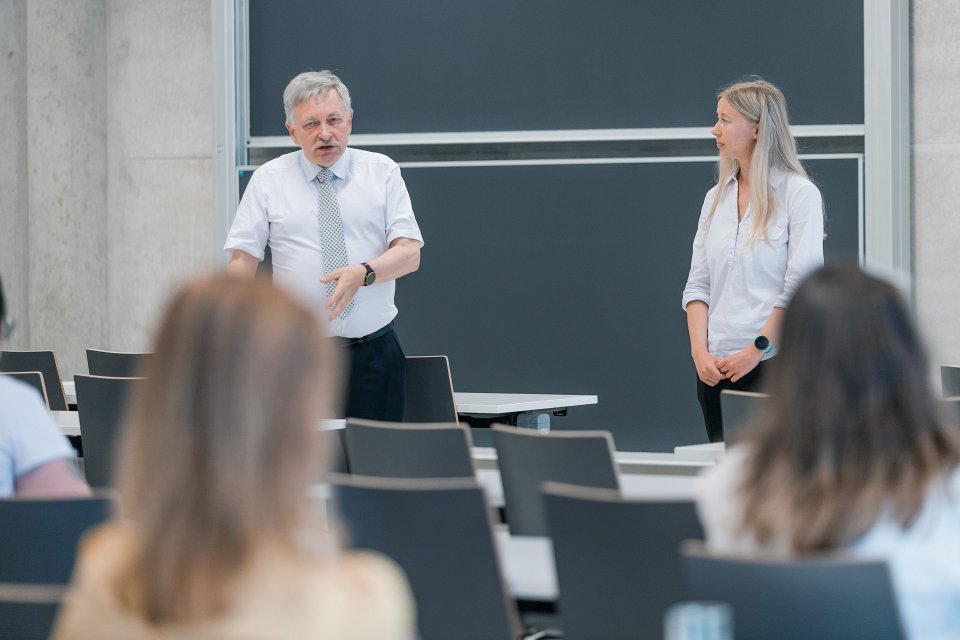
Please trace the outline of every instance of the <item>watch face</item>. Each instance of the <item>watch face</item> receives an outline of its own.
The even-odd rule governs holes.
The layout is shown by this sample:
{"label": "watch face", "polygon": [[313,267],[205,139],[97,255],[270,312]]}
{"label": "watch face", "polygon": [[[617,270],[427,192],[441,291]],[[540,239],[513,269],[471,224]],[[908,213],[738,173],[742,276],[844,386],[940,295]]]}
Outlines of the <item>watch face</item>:
{"label": "watch face", "polygon": [[757,349],[766,352],[770,347],[770,343],[769,339],[765,336],[762,335],[755,338],[754,344]]}
{"label": "watch face", "polygon": [[374,283],[376,276],[374,271],[369,264],[365,263],[360,264],[366,269],[366,273],[363,280],[362,286],[368,286]]}

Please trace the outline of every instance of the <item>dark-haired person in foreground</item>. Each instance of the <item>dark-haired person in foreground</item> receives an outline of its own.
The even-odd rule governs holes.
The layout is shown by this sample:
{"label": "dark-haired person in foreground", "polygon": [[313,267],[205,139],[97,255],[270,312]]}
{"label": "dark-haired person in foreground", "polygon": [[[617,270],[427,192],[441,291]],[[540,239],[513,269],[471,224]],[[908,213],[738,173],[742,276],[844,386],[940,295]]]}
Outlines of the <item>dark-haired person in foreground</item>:
{"label": "dark-haired person in foreground", "polygon": [[[82,496],[91,494],[89,488],[77,475],[74,450],[53,421],[39,393],[30,386],[5,375],[0,375],[0,498],[13,495]],[[12,322],[8,317],[2,286],[0,282],[0,350],[12,329]]]}
{"label": "dark-haired person in foreground", "polygon": [[414,637],[413,601],[404,576],[391,561],[373,553],[341,551],[334,523],[320,521],[309,500],[308,487],[323,473],[326,454],[319,421],[328,414],[339,387],[338,353],[324,336],[314,314],[264,279],[249,281],[223,275],[191,284],[171,301],[155,343],[142,385],[137,389],[123,433],[117,487],[123,512],[87,536],[81,546],[71,588],[53,637],[59,640],[311,639],[362,640],[409,640]]}
{"label": "dark-haired person in foreground", "polygon": [[780,353],[770,371],[767,388],[773,398],[721,463],[703,478],[698,504],[710,549],[725,552],[761,552],[787,556],[843,550],[856,556],[885,558],[889,563],[904,622],[911,639],[960,638],[960,431],[946,420],[930,388],[926,357],[904,301],[894,288],[849,264],[824,266],[801,284],[787,309],[782,324]]}

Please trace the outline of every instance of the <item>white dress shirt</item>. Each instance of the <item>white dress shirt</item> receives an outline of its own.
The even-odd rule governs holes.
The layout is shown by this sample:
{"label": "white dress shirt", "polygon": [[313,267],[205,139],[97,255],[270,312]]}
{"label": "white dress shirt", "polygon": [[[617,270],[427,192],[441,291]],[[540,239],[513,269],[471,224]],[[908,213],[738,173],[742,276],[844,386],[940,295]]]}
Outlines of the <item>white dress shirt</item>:
{"label": "white dress shirt", "polygon": [[[691,301],[700,300],[708,304],[708,351],[715,356],[726,357],[741,350],[753,342],[775,307],[785,307],[802,279],[807,273],[823,264],[823,207],[820,192],[812,182],[796,174],[774,170],[770,179],[773,195],[773,216],[765,239],[751,245],[749,241],[754,220],[752,203],[748,206],[742,221],[738,221],[738,186],[735,176],[727,181],[714,215],[706,220],[717,186],[710,190],[705,197],[694,241],[690,271],[682,299],[684,310]],[[776,346],[764,358],[774,356]]]}
{"label": "white dress shirt", "polygon": [[[311,163],[300,149],[269,161],[254,172],[242,199],[225,245],[227,252],[239,249],[262,261],[267,243],[271,248],[274,280],[298,296],[326,322],[330,312],[324,310],[325,286],[318,279],[325,275],[318,217],[318,187],[315,177],[321,168]],[[349,148],[331,168],[343,224],[349,265],[368,262],[385,252],[393,240],[406,237],[424,244],[398,164],[381,154]],[[346,318],[337,317],[325,327],[330,335],[352,338],[368,335],[387,325],[398,314],[394,303],[395,281],[379,282],[367,287],[360,287],[354,299],[354,307]]]}
{"label": "white dress shirt", "polygon": [[0,497],[7,497],[15,493],[16,478],[46,463],[60,459],[72,459],[75,453],[66,438],[62,435],[43,402],[42,397],[35,389],[8,376],[0,376]]}
{"label": "white dress shirt", "polygon": [[[960,469],[933,482],[927,491],[920,515],[911,527],[905,531],[895,520],[881,518],[848,550],[854,557],[883,559],[889,563],[893,585],[908,638],[915,640],[943,640],[960,638],[960,553],[957,542],[960,529]],[[761,549],[753,536],[740,531],[743,505],[739,493],[744,471],[750,455],[748,445],[729,448],[724,460],[697,480],[697,505],[709,548],[716,552],[748,554]],[[790,555],[786,541],[779,539],[766,546],[766,551],[780,555]]]}

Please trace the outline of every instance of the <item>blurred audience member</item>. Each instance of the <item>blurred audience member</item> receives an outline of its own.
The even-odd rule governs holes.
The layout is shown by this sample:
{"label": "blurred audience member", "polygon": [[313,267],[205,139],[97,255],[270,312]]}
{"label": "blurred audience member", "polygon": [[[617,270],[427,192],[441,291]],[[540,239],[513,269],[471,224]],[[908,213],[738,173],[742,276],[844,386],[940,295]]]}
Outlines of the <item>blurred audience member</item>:
{"label": "blurred audience member", "polygon": [[322,469],[324,455],[318,426],[339,390],[337,354],[323,337],[317,317],[265,280],[248,281],[222,276],[195,283],[175,297],[161,326],[144,382],[135,397],[120,452],[118,486],[123,512],[82,542],[73,585],[53,637],[63,639],[160,638],[320,638],[385,640],[413,638],[413,604],[405,579],[392,562],[373,554],[340,552],[334,534],[322,525],[308,501],[308,487]]}
{"label": "blurred audience member", "polygon": [[[0,375],[0,497],[7,497],[14,494],[36,496],[83,496],[91,494],[88,486],[78,477],[74,450],[55,424],[40,394],[33,388],[7,375]],[[0,282],[0,350],[14,325],[7,312],[2,286]]]}
{"label": "blurred audience member", "polygon": [[894,287],[862,272],[855,264],[840,264],[821,268],[802,283],[784,314],[781,349],[767,386],[773,398],[739,443],[730,448],[724,461],[703,479],[699,507],[710,549],[731,552],[761,550],[779,555],[809,554],[841,549],[854,555],[888,560],[904,621],[911,638],[955,638],[960,631],[960,440],[954,426],[946,424],[930,387],[926,357],[904,301]]}

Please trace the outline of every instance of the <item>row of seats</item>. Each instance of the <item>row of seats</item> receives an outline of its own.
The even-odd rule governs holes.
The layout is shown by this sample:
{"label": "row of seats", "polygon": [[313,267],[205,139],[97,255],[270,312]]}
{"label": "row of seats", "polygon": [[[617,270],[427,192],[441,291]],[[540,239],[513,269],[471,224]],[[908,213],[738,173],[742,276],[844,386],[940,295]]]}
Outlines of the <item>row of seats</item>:
{"label": "row of seats", "polygon": [[[431,393],[407,394],[404,420],[412,422],[444,422],[457,419],[449,362],[445,355],[433,356],[407,356],[407,375],[415,387],[430,389]],[[51,350],[32,350],[26,351],[4,350],[0,352],[0,372],[12,375],[36,388],[45,399],[49,409],[56,411],[69,410],[61,381],[62,377],[55,353]],[[104,377],[136,377],[145,361],[151,354],[144,352],[118,352],[87,348],[86,356],[89,375]]]}
{"label": "row of seats", "polygon": [[[61,382],[62,378],[55,354],[50,350],[23,351],[5,350],[0,352],[0,372],[12,375],[36,388],[44,398],[49,408],[55,411],[68,410],[66,396]],[[86,353],[89,374],[93,376],[110,377],[134,377],[143,360],[150,354],[144,353],[107,351],[87,348]]]}
{"label": "row of seats", "polygon": [[[540,495],[541,483],[551,480],[577,485],[620,491],[620,477],[614,458],[613,438],[608,431],[572,431],[541,434],[537,431],[494,424],[491,430],[497,456],[509,528],[514,535],[547,535],[548,529]],[[415,479],[434,478],[476,478],[469,430],[456,424],[399,424],[353,419],[349,419],[342,433],[343,445],[351,474],[370,477]]]}
{"label": "row of seats", "polygon": [[[127,404],[139,379],[135,377],[151,353],[123,352],[86,349],[89,375],[74,375],[76,397],[82,436],[73,443],[83,457],[85,479],[92,488],[112,487],[112,471],[115,439]],[[408,380],[410,389],[424,389],[425,393],[406,393],[405,420],[412,422],[445,422],[457,420],[448,359],[444,356],[412,356],[407,358]],[[31,351],[0,351],[0,373],[16,377],[35,387],[44,396],[51,411],[62,411],[68,408],[61,382],[61,375],[54,352],[49,350]]]}
{"label": "row of seats", "polygon": [[[543,509],[555,559],[560,596],[559,615],[567,639],[660,637],[664,612],[674,602],[690,599],[727,601],[734,607],[737,639],[777,638],[901,638],[901,632],[887,567],[880,562],[853,562],[827,558],[788,562],[711,557],[696,543],[686,543],[683,554],[677,552],[684,540],[702,538],[702,531],[691,501],[625,499],[619,491],[550,482],[542,486]],[[493,524],[483,490],[474,478],[415,479],[332,476],[330,482],[339,513],[344,517],[353,546],[373,549],[392,557],[405,570],[416,598],[421,637],[490,640],[517,638],[521,628],[517,605],[507,591],[496,548]],[[111,507],[109,498],[56,501],[0,500],[0,602],[0,629],[5,637],[32,638],[31,629],[49,629],[57,601],[41,602],[35,587],[64,585],[72,571],[74,546],[84,531],[107,518]],[[558,435],[529,433],[530,442],[551,442]],[[27,582],[34,588],[19,595],[8,587]],[[24,600],[32,603],[24,616]],[[2,608],[18,605],[17,613]]]}
{"label": "row of seats", "polygon": [[[703,537],[691,502],[633,501],[620,495],[612,438],[606,432],[564,432],[545,434],[497,426],[493,429],[511,532],[515,535],[547,535],[552,539],[560,587],[560,615],[568,638],[658,637],[667,605],[690,597],[731,602],[737,614],[737,638],[768,637],[772,623],[783,638],[784,620],[796,620],[797,637],[811,637],[811,620],[821,637],[876,637],[901,637],[886,566],[881,563],[847,563],[829,559],[792,563],[717,559],[692,546],[683,557],[677,552],[682,540]],[[356,546],[375,549],[393,557],[407,572],[417,598],[422,637],[515,638],[519,623],[515,604],[504,590],[488,506],[475,477],[468,430],[456,425],[389,425],[350,420],[341,436],[352,477],[333,477],[334,493]],[[438,435],[455,444],[459,454],[436,450],[424,433]],[[17,582],[0,568],[0,594],[4,584]],[[412,469],[412,465],[446,464],[445,469]],[[569,482],[543,486],[543,480]],[[424,485],[423,477],[441,478]],[[82,394],[79,375],[76,394]],[[385,437],[378,447],[369,444]],[[362,476],[383,476],[376,481]]]}
{"label": "row of seats", "polygon": [[[622,496],[611,435],[606,432],[538,432],[494,425],[492,432],[504,494],[509,532],[515,536],[548,536],[552,543],[559,587],[559,615],[566,639],[659,637],[668,606],[687,599],[724,601],[734,606],[737,638],[782,638],[900,638],[902,631],[887,566],[881,562],[857,562],[828,558],[790,562],[722,558],[707,554],[698,542],[704,536],[692,501],[635,499]],[[416,596],[423,637],[514,638],[518,630],[517,607],[504,588],[489,511],[470,459],[469,431],[456,425],[391,424],[349,419],[342,436],[353,477],[333,477],[334,496],[354,544],[389,555],[404,568]]]}
{"label": "row of seats", "polygon": [[[542,489],[559,584],[559,617],[567,640],[621,640],[662,637],[664,613],[671,604],[689,599],[727,602],[733,607],[737,640],[830,638],[836,640],[864,638],[899,640],[904,637],[886,563],[823,558],[799,560],[752,560],[712,556],[697,542],[682,542],[703,535],[692,503],[625,499],[616,492],[548,482]],[[520,637],[516,604],[507,595],[481,488],[469,479],[424,481],[357,478],[334,480],[335,497],[355,545],[388,554],[405,570],[417,599],[419,625],[424,638],[506,640]]]}
{"label": "row of seats", "polygon": [[54,499],[49,498],[37,499],[16,498],[0,499],[0,637],[23,640],[46,640],[56,615],[60,600],[72,575],[78,542],[86,531],[105,521],[112,514],[113,500],[109,497],[100,496],[88,498]]}

